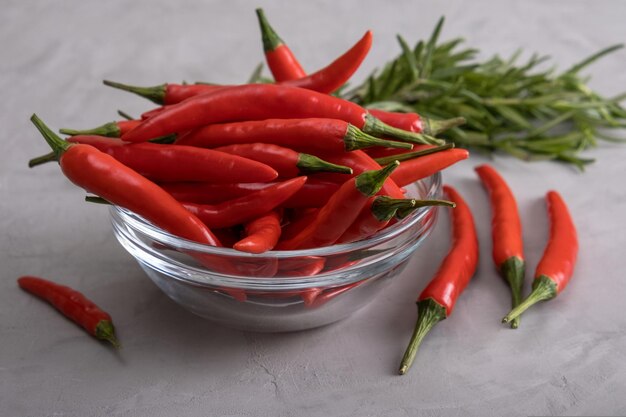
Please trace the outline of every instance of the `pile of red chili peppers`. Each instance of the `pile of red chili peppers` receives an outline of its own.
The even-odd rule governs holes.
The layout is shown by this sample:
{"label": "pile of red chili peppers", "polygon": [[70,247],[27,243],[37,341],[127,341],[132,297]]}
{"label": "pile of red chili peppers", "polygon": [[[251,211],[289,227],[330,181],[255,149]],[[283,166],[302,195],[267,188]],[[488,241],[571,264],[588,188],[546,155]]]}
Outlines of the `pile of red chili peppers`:
{"label": "pile of red chili peppers", "polygon": [[[238,85],[166,84],[154,87],[136,87],[106,80],[104,84],[135,93],[160,105],[135,120],[120,120],[87,130],[61,129],[64,140],[47,127],[35,114],[31,119],[53,151],[30,161],[29,167],[56,160],[68,179],[94,196],[87,199],[107,202],[128,209],[174,235],[200,243],[256,254],[274,250],[308,249],[366,239],[423,206],[452,205],[453,245],[437,274],[418,298],[418,322],[399,371],[406,373],[423,338],[434,325],[451,314],[456,300],[474,274],[479,256],[473,217],[461,195],[450,186],[443,187],[450,201],[407,198],[403,188],[468,157],[468,152],[436,138],[438,133],[463,123],[463,119],[429,120],[418,115],[369,110],[330,94],[346,83],[365,58],[373,40],[369,30],[356,44],[327,66],[308,76],[291,51],[274,31],[259,8],[258,14],[266,60],[276,82]],[[521,300],[524,264],[520,222],[513,194],[498,173],[487,165],[476,169],[491,197],[493,221],[494,262],[511,287],[513,310],[503,319],[516,329],[521,313],[535,302],[552,298],[564,288],[572,273],[577,250],[575,229],[563,202],[555,191],[548,194],[552,223],[551,240],[537,270],[532,292],[526,300]],[[19,280],[20,287],[47,300],[94,335],[117,345],[110,317],[77,292],[31,276]],[[307,307],[315,307],[354,287],[359,283],[326,291],[308,290],[299,295]],[[217,271],[242,273],[241,269],[208,255],[196,255],[198,261]],[[291,274],[315,276],[325,265],[291,265]],[[239,301],[247,299],[243,290],[222,290]]]}

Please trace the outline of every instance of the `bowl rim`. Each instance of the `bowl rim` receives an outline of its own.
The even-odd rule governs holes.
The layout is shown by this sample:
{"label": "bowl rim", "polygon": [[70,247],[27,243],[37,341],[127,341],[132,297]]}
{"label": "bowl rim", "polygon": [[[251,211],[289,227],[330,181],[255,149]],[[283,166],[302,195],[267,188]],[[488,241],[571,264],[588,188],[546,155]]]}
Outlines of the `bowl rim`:
{"label": "bowl rim", "polygon": [[[348,243],[337,244],[315,248],[292,250],[273,250],[258,254],[244,252],[231,248],[213,246],[192,241],[175,235],[155,226],[140,216],[122,207],[111,205],[110,210],[111,217],[119,217],[122,221],[151,239],[178,249],[208,254],[241,258],[248,260],[273,258],[284,259],[318,256],[319,257],[339,254],[356,251],[377,245],[387,240],[394,238],[421,220],[432,210],[438,208],[433,206],[421,207],[413,212],[405,218],[365,239]],[[426,182],[426,194],[422,199],[433,199],[438,197],[437,193],[442,189],[442,174],[438,172],[430,176],[422,179],[414,183]]]}

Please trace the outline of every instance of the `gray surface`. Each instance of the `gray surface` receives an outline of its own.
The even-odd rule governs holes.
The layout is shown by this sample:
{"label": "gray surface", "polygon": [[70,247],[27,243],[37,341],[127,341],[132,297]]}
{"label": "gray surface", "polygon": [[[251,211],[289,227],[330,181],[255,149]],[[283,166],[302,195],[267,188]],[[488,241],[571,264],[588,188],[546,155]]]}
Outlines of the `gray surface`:
{"label": "gray surface", "polygon": [[[476,216],[482,252],[480,268],[450,319],[440,324],[427,339],[409,376],[394,375],[416,316],[413,300],[437,266],[449,243],[447,221],[443,221],[403,275],[366,309],[338,324],[307,332],[277,335],[251,334],[217,327],[184,311],[165,297],[113,239],[106,209],[82,203],[84,193],[67,182],[53,165],[27,170],[26,159],[48,150],[27,119],[35,111],[52,127],[90,127],[115,118],[117,107],[136,115],[150,104],[99,85],[102,78],[146,85],[178,80],[243,81],[262,58],[253,8],[260,5],[309,70],[324,65],[371,27],[375,35],[374,47],[357,79],[397,52],[394,36],[399,31],[411,42],[427,35],[440,15],[448,16],[443,38],[461,35],[487,52],[509,54],[518,46],[554,55],[564,67],[606,45],[626,40],[626,3],[614,1],[440,2],[345,2],[91,1],[3,1],[0,19],[0,88],[4,105],[0,117],[3,136],[0,158],[0,266],[0,416],[164,416],[168,415],[289,416],[626,415],[625,317],[623,311],[626,192],[624,187],[626,146],[606,145],[588,154],[599,159],[584,175],[553,163],[526,164],[506,157],[494,161],[517,194],[522,216],[530,271],[534,270],[548,233],[543,195],[549,188],[558,188],[569,204],[580,232],[580,258],[572,284],[560,297],[526,315],[516,332],[497,323],[508,307],[507,289],[494,272],[490,256],[489,213],[486,198],[471,168],[484,160],[476,156],[447,172],[445,178],[466,196]],[[21,274],[41,275],[76,286],[113,314],[124,348],[119,353],[95,342],[40,301],[21,293],[14,280]],[[593,66],[593,87],[609,95],[626,90],[625,51]]]}

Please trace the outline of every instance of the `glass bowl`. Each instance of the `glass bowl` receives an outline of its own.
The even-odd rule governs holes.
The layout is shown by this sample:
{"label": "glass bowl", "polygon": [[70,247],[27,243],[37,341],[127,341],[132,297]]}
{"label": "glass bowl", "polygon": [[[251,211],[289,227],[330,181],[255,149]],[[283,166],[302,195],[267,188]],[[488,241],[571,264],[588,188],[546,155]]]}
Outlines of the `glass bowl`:
{"label": "glass bowl", "polygon": [[[186,309],[217,324],[249,331],[274,332],[302,330],[321,326],[343,319],[368,304],[383,287],[402,272],[412,255],[429,235],[437,219],[437,207],[420,208],[405,218],[362,241],[311,249],[292,251],[270,251],[263,254],[248,254],[228,248],[220,248],[197,243],[177,237],[154,226],[139,216],[123,208],[112,206],[110,210],[114,234],[123,247],[132,255],[154,283],[168,296]],[[441,174],[437,174],[405,187],[408,195],[413,198],[431,199],[441,198]]]}

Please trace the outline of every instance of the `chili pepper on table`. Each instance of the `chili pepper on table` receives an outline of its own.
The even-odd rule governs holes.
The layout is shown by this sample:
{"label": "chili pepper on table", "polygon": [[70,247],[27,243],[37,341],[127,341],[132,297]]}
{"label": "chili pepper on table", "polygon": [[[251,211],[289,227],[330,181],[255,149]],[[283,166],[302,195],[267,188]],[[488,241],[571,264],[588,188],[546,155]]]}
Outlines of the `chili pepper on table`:
{"label": "chili pepper on table", "polygon": [[540,301],[545,301],[554,298],[564,290],[572,276],[578,252],[578,241],[576,229],[573,220],[566,204],[557,191],[549,191],[546,196],[550,221],[550,232],[548,242],[541,259],[536,269],[531,293],[516,307],[504,317],[503,322],[510,322],[520,315],[530,307]]}
{"label": "chili pepper on table", "polygon": [[267,63],[274,78],[278,82],[301,78],[307,75],[299,63],[290,49],[278,35],[270,25],[262,9],[258,8],[256,12],[261,30],[263,47]]}
{"label": "chili pepper on table", "polygon": [[69,143],[75,143],[88,144],[113,157],[120,162],[154,181],[199,181],[217,183],[261,182],[271,181],[277,178],[278,174],[274,169],[262,163],[238,156],[224,153],[213,150],[180,145],[163,145],[151,143],[127,143],[115,138],[106,138],[98,136],[74,136],[67,139]]}
{"label": "chili pepper on table", "polygon": [[[420,179],[427,177],[452,165],[455,163],[468,158],[469,153],[466,149],[455,148],[414,159],[404,161],[399,168],[392,174],[391,178],[398,186],[402,187],[412,183]],[[406,155],[401,155],[398,157],[403,157]]]}
{"label": "chili pepper on table", "polygon": [[374,136],[390,137],[413,143],[442,144],[441,140],[391,127],[372,116],[362,107],[352,102],[310,90],[294,87],[269,84],[247,84],[217,90],[209,94],[199,95],[167,108],[144,121],[133,130],[122,136],[123,141],[140,142],[174,133],[180,133],[210,124],[251,120],[262,120],[272,118],[326,118],[341,119]]}
{"label": "chili pepper on table", "polygon": [[258,254],[273,249],[280,237],[281,233],[281,212],[274,210],[253,220],[245,224],[245,229],[246,237],[233,244],[233,248],[241,251]]}
{"label": "chili pepper on table", "polygon": [[181,136],[176,140],[176,144],[211,148],[236,144],[255,143],[267,143],[291,148],[303,152],[315,153],[316,151],[333,152],[342,152],[376,146],[383,146],[391,148],[411,149],[413,145],[403,142],[389,141],[368,135],[349,123],[338,119],[309,118],[307,119],[272,119],[248,121],[232,123],[212,124],[193,130]]}
{"label": "chili pepper on table", "polygon": [[330,245],[336,242],[354,221],[372,196],[379,192],[386,179],[400,163],[396,162],[376,171],[368,171],[346,181],[321,209],[313,221],[297,235],[288,240],[280,242],[276,247],[280,250],[293,250]]}
{"label": "chili pepper on table", "polygon": [[91,335],[98,339],[110,342],[114,347],[119,348],[120,346],[115,335],[115,331],[111,316],[100,308],[81,293],[67,286],[60,285],[51,281],[37,277],[29,276],[23,276],[17,280],[19,287],[25,291],[34,295],[48,302],[65,316],[85,329]]}
{"label": "chili pepper on table", "polygon": [[215,205],[202,205],[183,202],[182,205],[188,210],[195,215],[206,225],[210,228],[220,228],[229,227],[249,221],[278,207],[301,188],[307,180],[307,176],[302,176],[283,181],[285,182],[275,183],[268,187],[244,196]]}
{"label": "chili pepper on table", "polygon": [[[493,250],[492,254],[495,265],[501,275],[507,282],[511,290],[513,308],[517,307],[521,301],[525,270],[521,223],[515,197],[505,181],[497,171],[491,166],[485,164],[474,168],[489,194],[492,213],[492,234]],[[511,321],[511,327],[516,329],[519,325],[519,317]]]}
{"label": "chili pepper on table", "polygon": [[60,133],[73,136],[80,135],[94,135],[118,138],[120,137],[140,124],[142,120],[122,120],[107,123],[92,129],[81,130],[69,129],[59,129]]}
{"label": "chili pepper on table", "polygon": [[419,133],[424,133],[428,135],[435,136],[442,132],[465,123],[465,118],[459,117],[442,120],[437,120],[422,116],[416,113],[408,113],[392,112],[376,109],[367,109],[371,114],[387,124],[401,129]]}
{"label": "chili pepper on table", "polygon": [[331,163],[309,154],[300,153],[288,148],[283,147],[276,145],[260,143],[253,143],[251,144],[238,144],[219,147],[214,149],[216,151],[256,161],[271,167],[277,172],[279,178],[292,178],[299,175],[320,172],[332,172],[342,174],[352,174],[352,168]]}
{"label": "chili pepper on table", "polygon": [[129,85],[107,80],[103,80],[103,84],[118,89],[136,94],[149,100],[157,104],[166,105],[170,105],[179,103],[191,97],[216,91],[223,88],[227,88],[229,86],[208,84],[172,84],[168,83],[151,87],[142,87]]}
{"label": "chili pepper on table", "polygon": [[476,269],[479,256],[478,241],[473,216],[467,204],[454,188],[444,185],[444,191],[452,202],[456,204],[456,208],[452,212],[452,230],[453,238],[452,247],[439,268],[435,276],[417,298],[418,317],[412,337],[400,365],[399,373],[403,375],[407,372],[424,337],[438,322],[450,316],[458,297],[468,284]]}

